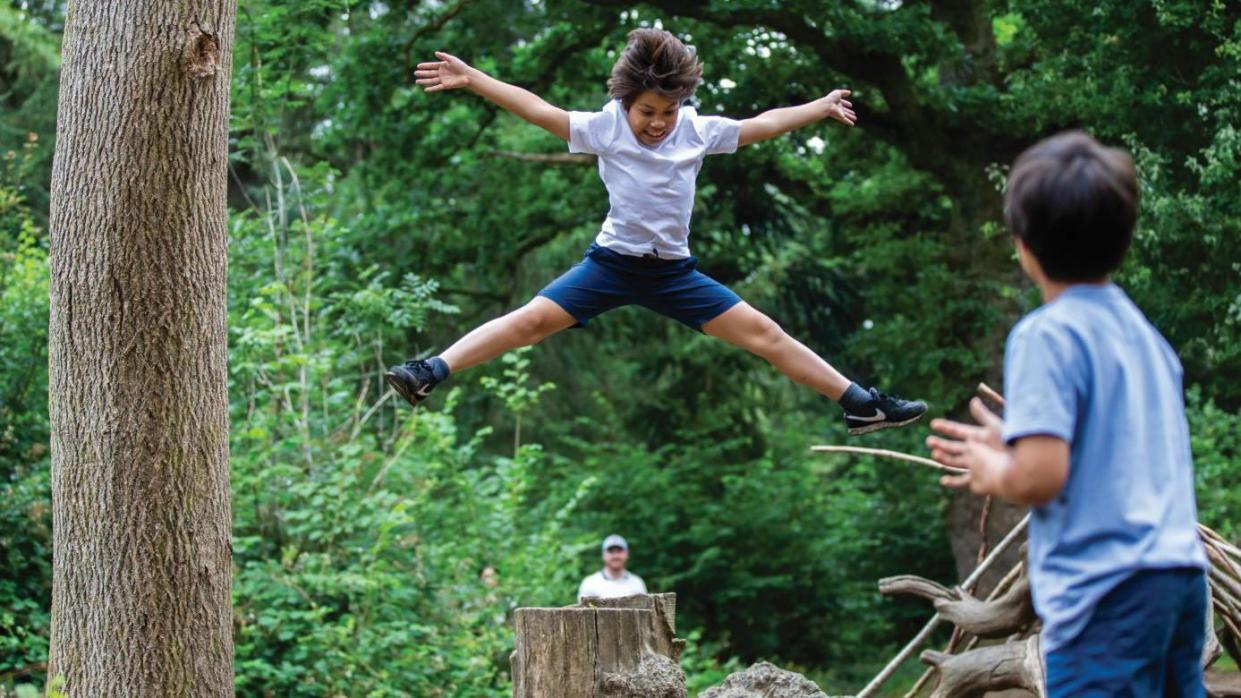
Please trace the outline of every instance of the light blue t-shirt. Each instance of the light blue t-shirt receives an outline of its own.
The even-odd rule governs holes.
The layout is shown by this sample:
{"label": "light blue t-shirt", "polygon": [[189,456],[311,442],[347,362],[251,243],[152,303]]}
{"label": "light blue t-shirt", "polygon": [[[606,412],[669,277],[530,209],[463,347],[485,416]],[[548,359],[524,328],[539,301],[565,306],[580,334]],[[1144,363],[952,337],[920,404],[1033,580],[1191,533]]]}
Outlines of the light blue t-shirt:
{"label": "light blue t-shirt", "polygon": [[1182,367],[1173,349],[1120,288],[1111,284],[1077,284],[1021,320],[1008,336],[1004,368],[1005,416],[1004,440],[1010,444],[1024,436],[1052,435],[1070,444],[1070,469],[1065,488],[1053,502],[1033,509],[1029,530],[1029,571],[1034,605],[1043,623],[1042,650],[1050,653],[1083,630],[1100,598],[1137,570],[1185,567],[1206,569],[1207,561],[1197,533],[1190,443],[1182,396]]}

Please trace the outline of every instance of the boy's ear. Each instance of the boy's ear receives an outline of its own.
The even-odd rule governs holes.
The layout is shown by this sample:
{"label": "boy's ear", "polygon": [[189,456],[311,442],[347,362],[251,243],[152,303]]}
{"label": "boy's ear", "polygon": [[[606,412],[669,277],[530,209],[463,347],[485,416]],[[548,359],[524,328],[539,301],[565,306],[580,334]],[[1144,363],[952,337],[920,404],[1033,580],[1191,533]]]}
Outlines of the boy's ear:
{"label": "boy's ear", "polygon": [[1034,282],[1038,283],[1042,277],[1042,269],[1037,259],[1032,253],[1021,237],[1013,234],[1012,238],[1017,251],[1020,266],[1025,274]]}

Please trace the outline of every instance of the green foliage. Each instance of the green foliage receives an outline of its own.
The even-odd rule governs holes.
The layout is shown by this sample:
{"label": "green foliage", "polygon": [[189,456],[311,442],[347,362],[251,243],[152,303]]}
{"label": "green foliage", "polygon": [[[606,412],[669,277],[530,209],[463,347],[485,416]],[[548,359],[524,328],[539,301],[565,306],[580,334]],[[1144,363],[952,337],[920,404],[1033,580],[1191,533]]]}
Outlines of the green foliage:
{"label": "green foliage", "polygon": [[[1236,539],[1241,431],[1241,134],[1241,16],[1236,3],[1030,0],[978,4],[979,15],[944,17],[924,3],[702,2],[659,1],[623,7],[595,1],[413,3],[241,0],[234,52],[230,168],[230,387],[238,694],[506,696],[513,608],[571,603],[579,578],[598,566],[598,537],[619,530],[634,544],[632,566],[654,590],[677,591],[691,689],[700,690],[759,657],[804,669],[832,693],[867,679],[879,656],[911,635],[926,617],[925,606],[879,599],[875,579],[909,571],[950,583],[955,573],[941,516],[946,499],[932,475],[878,460],[810,455],[809,444],[843,440],[838,409],[748,355],[640,309],[623,309],[476,371],[461,372],[414,413],[379,378],[386,365],[439,351],[472,327],[520,304],[579,257],[607,208],[595,167],[536,165],[498,152],[560,153],[563,143],[467,93],[427,94],[413,85],[410,68],[442,48],[569,109],[597,109],[626,31],[658,21],[699,47],[707,69],[696,99],[701,112],[744,117],[849,84],[863,113],[857,130],[822,123],[706,162],[699,178],[692,239],[702,267],[859,381],[930,399],[934,414],[957,414],[978,379],[996,380],[1006,330],[1037,301],[1019,275],[1000,221],[999,185],[1018,150],[1053,131],[1076,126],[1133,151],[1141,168],[1143,211],[1133,251],[1117,278],[1184,358],[1201,520]],[[48,268],[45,233],[62,3],[0,3],[0,572],[0,683],[43,680],[51,580],[46,365]],[[923,429],[871,436],[869,444],[919,452]]]}
{"label": "green foliage", "polygon": [[59,64],[59,36],[24,9],[19,9],[6,2],[0,2],[0,153],[26,151],[24,171],[20,179],[11,181],[21,188],[32,206],[32,214],[39,220],[44,220],[48,199],[48,181],[50,169],[55,118]]}
{"label": "green foliage", "polygon": [[1236,486],[1241,480],[1241,413],[1223,411],[1212,401],[1203,398],[1201,389],[1193,388],[1188,392],[1187,409],[1191,433],[1198,501],[1199,520],[1230,540],[1241,540],[1241,487]]}
{"label": "green foliage", "polygon": [[7,676],[39,675],[33,668],[47,658],[51,577],[51,525],[48,469],[47,376],[48,266],[42,235],[25,200],[22,182],[34,157],[35,141],[32,137],[20,151],[0,152],[0,569],[5,570],[0,576],[0,691]]}
{"label": "green foliage", "polygon": [[529,356],[531,349],[527,347],[509,353],[501,357],[499,362],[503,367],[501,378],[490,376],[483,376],[480,380],[480,385],[500,398],[509,412],[514,416],[514,454],[521,448],[521,424],[523,416],[538,404],[539,399],[542,394],[555,388],[554,383],[543,383],[534,387],[529,387],[530,375],[529,370],[531,362]]}

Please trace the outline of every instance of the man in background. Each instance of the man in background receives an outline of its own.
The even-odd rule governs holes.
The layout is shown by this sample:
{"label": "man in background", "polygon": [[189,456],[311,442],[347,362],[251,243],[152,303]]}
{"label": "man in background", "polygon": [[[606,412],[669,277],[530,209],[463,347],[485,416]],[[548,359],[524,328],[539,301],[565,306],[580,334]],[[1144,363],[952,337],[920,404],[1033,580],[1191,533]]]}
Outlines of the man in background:
{"label": "man in background", "polygon": [[578,596],[579,602],[586,597],[612,598],[647,593],[646,585],[642,579],[626,569],[629,553],[627,541],[619,535],[613,534],[606,537],[602,544],[602,558],[605,566],[599,571],[586,577],[580,584]]}

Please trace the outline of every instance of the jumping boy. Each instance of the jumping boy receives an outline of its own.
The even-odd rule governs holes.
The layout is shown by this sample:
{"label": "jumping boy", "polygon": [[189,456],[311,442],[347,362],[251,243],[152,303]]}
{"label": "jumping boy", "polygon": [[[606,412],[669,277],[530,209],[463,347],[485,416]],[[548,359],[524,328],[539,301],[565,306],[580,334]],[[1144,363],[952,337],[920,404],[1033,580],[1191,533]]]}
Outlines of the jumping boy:
{"label": "jumping boy", "polygon": [[1105,147],[1081,132],[1056,135],[1031,147],[1017,159],[1008,178],[1006,217],[1023,271],[1039,287],[1045,304],[1022,319],[1008,336],[1004,367],[1005,408],[1003,421],[975,399],[970,408],[981,427],[937,419],[930,426],[950,438],[928,437],[935,460],[968,470],[964,475],[946,477],[944,484],[1034,507],[1029,526],[1028,564],[1034,605],[1043,623],[1041,645],[1046,661],[1047,696],[1203,696],[1201,664],[1207,608],[1206,557],[1198,537],[1189,435],[1182,399],[1182,368],[1172,348],[1110,277],[1130,244],[1138,210],[1138,186],[1133,160],[1125,151]]}
{"label": "jumping boy", "polygon": [[628,304],[638,304],[761,356],[794,381],[840,403],[849,433],[858,434],[911,423],[924,413],[927,405],[860,388],[724,285],[698,271],[687,244],[696,177],[707,154],[735,152],[738,147],[771,138],[829,116],[850,126],[857,120],[846,90],[838,90],[805,105],[771,110],[746,120],[700,115],[684,104],[701,81],[702,69],[694,52],[665,30],[639,29],[630,32],[627,47],[614,65],[608,85],[611,101],[599,112],[567,112],[518,87],[498,81],[449,54],[437,51],[438,61],[418,64],[415,78],[429,92],[466,88],[568,142],[570,152],[594,154],[612,206],[601,230],[581,261],[543,289],[525,306],[473,330],[436,357],[395,365],[384,375],[389,384],[414,406],[452,372],[464,370],[573,326],[584,326],[598,314]]}

